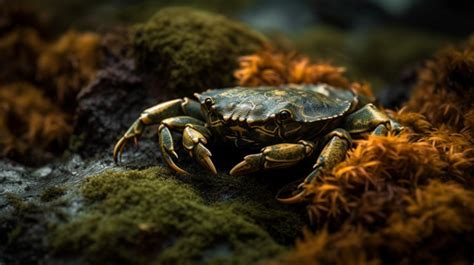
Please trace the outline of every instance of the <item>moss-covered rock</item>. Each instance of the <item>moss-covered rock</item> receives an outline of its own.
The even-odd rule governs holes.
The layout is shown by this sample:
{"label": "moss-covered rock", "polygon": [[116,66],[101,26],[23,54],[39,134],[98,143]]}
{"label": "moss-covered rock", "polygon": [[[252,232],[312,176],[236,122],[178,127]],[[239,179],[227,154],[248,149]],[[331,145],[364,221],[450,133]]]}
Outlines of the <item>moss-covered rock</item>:
{"label": "moss-covered rock", "polygon": [[210,88],[228,86],[233,85],[232,71],[237,67],[237,58],[242,55],[253,53],[260,48],[265,41],[265,37],[243,25],[216,14],[196,10],[189,8],[174,7],[176,8],[166,8],[159,11],[147,22],[136,26],[134,41],[134,48],[141,70],[151,73],[159,87],[171,91],[179,95],[200,91]]}
{"label": "moss-covered rock", "polygon": [[252,264],[261,259],[272,257],[286,249],[275,242],[267,232],[244,216],[238,214],[228,204],[208,204],[189,186],[176,181],[162,167],[154,167],[147,170],[109,171],[88,178],[80,189],[85,201],[86,210],[75,219],[59,227],[51,238],[51,244],[58,253],[82,256],[86,261],[101,264],[107,263],[140,264]]}

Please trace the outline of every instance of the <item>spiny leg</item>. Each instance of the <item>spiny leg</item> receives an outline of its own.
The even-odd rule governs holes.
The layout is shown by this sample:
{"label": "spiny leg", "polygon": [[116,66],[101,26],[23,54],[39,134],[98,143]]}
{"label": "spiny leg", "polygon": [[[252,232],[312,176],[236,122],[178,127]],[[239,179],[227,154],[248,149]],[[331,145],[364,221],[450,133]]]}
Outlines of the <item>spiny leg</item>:
{"label": "spiny leg", "polygon": [[202,119],[202,115],[200,113],[200,104],[196,101],[186,98],[182,99],[177,99],[164,102],[147,109],[141,113],[140,117],[135,121],[118,141],[114,147],[113,156],[115,162],[117,162],[118,154],[122,155],[125,146],[127,142],[133,139],[136,144],[138,143],[138,138],[142,135],[144,127],[150,125],[159,124],[163,119],[175,116],[184,115],[188,115],[198,119]]}
{"label": "spiny leg", "polygon": [[336,129],[328,134],[325,138],[325,145],[317,159],[316,163],[313,167],[313,171],[305,178],[304,182],[299,185],[295,195],[291,197],[287,198],[277,198],[280,202],[289,204],[299,202],[303,200],[306,194],[306,190],[304,188],[305,185],[312,183],[324,172],[333,168],[340,162],[344,160],[348,149],[350,148],[352,140],[348,132],[342,129]]}
{"label": "spiny leg", "polygon": [[271,145],[262,149],[260,153],[248,155],[244,157],[244,160],[232,168],[230,172],[231,175],[241,175],[261,170],[290,167],[310,156],[314,151],[315,146],[314,143],[307,141],[301,140],[297,143],[286,143]]}
{"label": "spiny leg", "polygon": [[208,138],[210,137],[210,133],[208,129],[201,125],[197,124],[187,124],[183,132],[182,144],[186,150],[187,150],[191,157],[195,158],[201,165],[209,170],[214,174],[218,174],[217,173],[216,169],[211,159],[212,154],[205,146],[208,142]]}

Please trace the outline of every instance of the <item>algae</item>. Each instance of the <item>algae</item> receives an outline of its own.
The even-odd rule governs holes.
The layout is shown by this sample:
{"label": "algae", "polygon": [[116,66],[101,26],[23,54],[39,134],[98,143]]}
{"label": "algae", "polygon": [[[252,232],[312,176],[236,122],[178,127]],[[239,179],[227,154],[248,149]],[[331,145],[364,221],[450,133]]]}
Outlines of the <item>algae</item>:
{"label": "algae", "polygon": [[135,26],[134,48],[140,69],[150,73],[153,77],[158,86],[179,95],[211,88],[230,86],[234,84],[232,71],[237,65],[237,57],[254,52],[261,48],[266,38],[241,24],[216,14],[182,7],[160,9],[148,22]]}
{"label": "algae", "polygon": [[88,262],[106,264],[119,262],[127,264],[251,264],[263,259],[273,257],[286,249],[274,241],[269,234],[256,224],[232,210],[235,208],[224,204],[207,204],[193,188],[172,178],[166,169],[159,167],[154,167],[144,170],[109,171],[87,178],[81,188],[81,193],[84,198],[86,208],[78,217],[58,227],[51,237],[51,245],[57,254],[81,255]]}

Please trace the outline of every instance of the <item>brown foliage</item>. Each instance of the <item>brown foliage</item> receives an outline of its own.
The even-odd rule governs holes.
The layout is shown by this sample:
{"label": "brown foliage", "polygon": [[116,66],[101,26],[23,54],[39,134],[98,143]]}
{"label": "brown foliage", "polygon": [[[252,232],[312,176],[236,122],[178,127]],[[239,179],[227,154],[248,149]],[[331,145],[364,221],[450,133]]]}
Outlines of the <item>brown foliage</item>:
{"label": "brown foliage", "polygon": [[334,168],[331,173],[320,178],[316,184],[307,186],[314,195],[308,208],[311,216],[320,219],[323,215],[334,218],[338,218],[352,214],[352,218],[358,222],[366,222],[371,223],[384,216],[385,206],[392,201],[407,193],[422,183],[426,182],[429,177],[440,175],[447,166],[434,146],[427,142],[410,142],[410,134],[405,133],[399,136],[390,135],[386,137],[371,135],[365,140],[360,140],[356,143],[357,147],[348,152],[347,159]]}
{"label": "brown foliage", "polygon": [[[234,72],[234,75],[237,79],[240,86],[257,86],[268,85],[272,86],[291,83],[300,84],[309,84],[326,83],[333,86],[347,88],[351,85],[347,78],[344,75],[346,70],[342,67],[337,67],[323,62],[312,64],[307,57],[297,55],[296,53],[290,53],[274,52],[271,48],[267,48],[267,50],[263,50],[255,54],[241,57],[239,60],[239,69]],[[357,88],[362,87],[363,91],[367,90],[368,86],[357,85]]]}
{"label": "brown foliage", "polygon": [[38,59],[38,77],[42,80],[49,81],[54,89],[54,96],[61,104],[73,102],[79,90],[91,80],[95,75],[100,59],[100,49],[99,51],[100,37],[94,33],[79,33],[74,31],[70,31],[65,33],[62,37],[55,42],[49,45],[41,54]]}
{"label": "brown foliage", "polygon": [[28,19],[29,11],[16,6],[7,4],[0,12],[5,16],[0,18],[0,63],[4,66],[0,72],[0,157],[6,156],[24,162],[36,164],[45,160],[53,154],[58,154],[67,146],[68,138],[72,132],[71,117],[76,105],[76,96],[80,89],[94,77],[100,58],[99,43],[100,39],[96,34],[90,33],[79,34],[73,31],[67,32],[57,42],[49,43],[41,37],[40,30],[35,27],[39,20],[34,18]]}
{"label": "brown foliage", "polygon": [[46,44],[43,41],[36,30],[29,28],[19,28],[7,33],[0,37],[0,65],[4,66],[0,72],[0,82],[4,83],[22,80],[26,79],[31,80],[35,78],[36,60],[39,54]]}
{"label": "brown foliage", "polygon": [[472,256],[470,248],[474,242],[474,229],[472,222],[474,215],[474,192],[466,189],[460,185],[452,182],[444,183],[433,179],[425,186],[416,188],[410,194],[402,195],[400,199],[403,205],[388,216],[386,225],[372,232],[373,228],[360,226],[355,227],[347,223],[334,232],[330,232],[327,226],[315,234],[307,232],[303,240],[296,243],[296,249],[269,264],[381,264],[386,262],[397,264],[454,264],[464,262]]}
{"label": "brown foliage", "polygon": [[23,156],[28,159],[26,154],[38,149],[40,150],[53,152],[58,151],[59,147],[64,145],[72,131],[69,121],[68,116],[64,113],[47,98],[43,94],[38,88],[26,83],[13,83],[6,86],[0,87],[0,148],[2,156],[8,156],[16,158]]}
{"label": "brown foliage", "polygon": [[472,141],[474,138],[472,127],[474,120],[474,107],[473,103],[474,93],[474,38],[472,38],[460,47],[450,47],[441,51],[431,60],[427,62],[424,68],[419,71],[419,80],[407,105],[408,110],[424,114],[434,126],[439,127],[446,124],[451,131],[466,133]]}

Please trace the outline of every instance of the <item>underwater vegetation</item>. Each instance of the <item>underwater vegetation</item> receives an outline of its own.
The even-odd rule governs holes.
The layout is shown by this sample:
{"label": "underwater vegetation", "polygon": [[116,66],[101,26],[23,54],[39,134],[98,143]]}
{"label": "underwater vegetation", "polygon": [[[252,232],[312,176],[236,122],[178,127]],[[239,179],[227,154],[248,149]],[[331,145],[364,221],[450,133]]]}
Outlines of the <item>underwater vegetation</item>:
{"label": "underwater vegetation", "polygon": [[199,92],[210,88],[232,86],[233,82],[232,70],[237,66],[237,57],[254,52],[260,49],[266,40],[264,36],[239,23],[219,15],[193,9],[173,7],[161,9],[147,22],[136,26],[133,42],[139,69],[149,72],[153,77],[153,84],[161,89],[165,88],[177,95],[184,95],[193,92]]}

